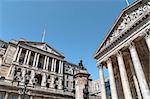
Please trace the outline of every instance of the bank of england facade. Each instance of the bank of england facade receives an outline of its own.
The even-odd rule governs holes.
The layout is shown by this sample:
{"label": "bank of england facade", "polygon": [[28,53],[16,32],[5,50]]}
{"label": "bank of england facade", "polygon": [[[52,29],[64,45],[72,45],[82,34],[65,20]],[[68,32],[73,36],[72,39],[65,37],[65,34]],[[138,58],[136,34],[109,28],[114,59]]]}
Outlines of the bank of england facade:
{"label": "bank of england facade", "polygon": [[[84,86],[84,84],[88,82],[88,79],[89,75],[87,71],[83,66],[82,61],[80,61],[79,65],[76,65],[65,60],[63,55],[47,44],[48,43],[42,42],[34,42],[23,40],[15,41],[17,40],[11,40],[10,42],[0,41],[0,94],[0,98],[5,99],[24,99],[37,99],[74,99],[75,97],[75,93],[77,92],[82,93],[82,88],[78,87],[79,86],[85,87]],[[82,82],[82,78],[79,77],[87,74],[85,83]],[[75,80],[75,75],[81,72],[81,71],[84,72],[78,75],[81,75],[76,77],[78,77],[76,81]],[[79,81],[83,84],[78,83]],[[77,86],[76,90],[75,89],[76,85]]]}
{"label": "bank of england facade", "polygon": [[123,10],[115,22],[108,34],[98,48],[94,55],[94,57],[97,61],[97,66],[99,70],[102,92],[101,91],[102,99],[107,99],[106,95],[103,70],[104,67],[108,68],[108,70],[110,82],[111,95],[112,99],[150,99],[150,46],[150,1],[148,0],[137,0],[137,1],[127,7],[127,8],[123,9]]}

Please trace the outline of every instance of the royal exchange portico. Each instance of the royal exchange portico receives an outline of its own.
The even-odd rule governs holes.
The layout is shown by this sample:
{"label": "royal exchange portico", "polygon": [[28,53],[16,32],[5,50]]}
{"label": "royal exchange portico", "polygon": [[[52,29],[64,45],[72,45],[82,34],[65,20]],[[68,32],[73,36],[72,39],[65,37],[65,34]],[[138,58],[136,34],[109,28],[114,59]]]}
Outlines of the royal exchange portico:
{"label": "royal exchange portico", "polygon": [[101,82],[102,94],[101,92],[102,98],[103,99],[107,99],[106,95],[103,70],[104,65],[108,69],[110,82],[111,94],[112,99],[149,99],[150,97],[150,57],[149,53],[150,49],[150,2],[147,0],[138,0],[123,10],[110,31],[96,52],[94,56],[94,57],[97,61],[97,66],[99,70],[99,74]]}

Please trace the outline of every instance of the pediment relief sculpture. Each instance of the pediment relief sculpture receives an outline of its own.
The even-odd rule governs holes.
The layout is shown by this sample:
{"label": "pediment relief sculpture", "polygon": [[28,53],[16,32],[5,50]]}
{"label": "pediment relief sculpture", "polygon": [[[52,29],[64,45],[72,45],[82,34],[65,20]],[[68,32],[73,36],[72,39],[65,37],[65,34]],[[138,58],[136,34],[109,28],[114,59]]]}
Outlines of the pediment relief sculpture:
{"label": "pediment relief sculpture", "polygon": [[100,51],[102,51],[111,44],[121,35],[134,24],[135,24],[135,22],[139,20],[141,16],[143,16],[145,14],[150,13],[150,2],[146,2],[148,3],[139,7],[133,11],[128,13],[128,12],[121,16],[122,17],[118,20],[121,20],[120,25],[118,21],[117,23],[118,25],[117,27],[114,27],[114,29],[107,39],[106,40],[102,46]]}

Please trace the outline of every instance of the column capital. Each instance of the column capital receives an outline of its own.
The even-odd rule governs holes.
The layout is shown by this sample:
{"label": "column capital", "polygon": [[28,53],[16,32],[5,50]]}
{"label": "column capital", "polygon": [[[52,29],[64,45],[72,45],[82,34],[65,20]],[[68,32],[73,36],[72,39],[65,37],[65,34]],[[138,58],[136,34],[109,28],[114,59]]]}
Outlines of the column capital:
{"label": "column capital", "polygon": [[146,39],[150,38],[150,29],[146,29],[144,35],[145,33],[145,39]]}
{"label": "column capital", "polygon": [[112,61],[110,57],[105,61],[108,63],[110,63]]}
{"label": "column capital", "polygon": [[120,50],[116,52],[117,57],[120,56],[122,56],[122,52]]}
{"label": "column capital", "polygon": [[103,66],[100,62],[99,64],[98,62],[97,67],[99,69],[103,68]]}
{"label": "column capital", "polygon": [[135,48],[135,43],[134,42],[130,42],[129,44],[128,42],[129,49],[134,48]]}

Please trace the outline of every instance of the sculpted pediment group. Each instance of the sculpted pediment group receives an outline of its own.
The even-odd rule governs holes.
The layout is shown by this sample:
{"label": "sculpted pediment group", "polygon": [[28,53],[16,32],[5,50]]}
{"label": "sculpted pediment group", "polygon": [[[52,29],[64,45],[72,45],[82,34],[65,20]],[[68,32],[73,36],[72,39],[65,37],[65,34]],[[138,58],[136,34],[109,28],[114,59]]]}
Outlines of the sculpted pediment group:
{"label": "sculpted pediment group", "polygon": [[[126,9],[123,11],[118,19],[115,24],[111,31],[109,33],[102,45],[100,47],[98,51],[102,51],[107,47],[113,43],[113,41],[114,41],[118,38],[124,33],[126,33],[124,32],[132,27],[132,25],[133,25],[146,14],[149,13],[150,13],[150,2],[146,2],[148,3],[141,5],[135,9],[131,11],[129,10],[133,8],[132,7],[126,10]],[[138,5],[133,5],[136,6]]]}

